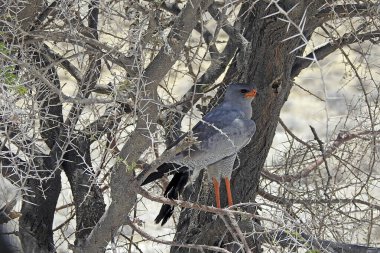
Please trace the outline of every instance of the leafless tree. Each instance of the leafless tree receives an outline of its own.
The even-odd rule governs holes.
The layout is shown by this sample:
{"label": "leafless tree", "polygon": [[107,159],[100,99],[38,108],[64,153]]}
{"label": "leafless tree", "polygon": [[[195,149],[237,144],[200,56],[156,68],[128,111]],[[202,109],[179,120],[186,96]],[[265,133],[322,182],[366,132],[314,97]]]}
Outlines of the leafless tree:
{"label": "leafless tree", "polygon": [[[212,0],[58,1],[33,1],[0,0],[0,103],[1,113],[0,134],[2,186],[13,184],[11,194],[4,194],[6,187],[2,187],[0,224],[13,224],[5,234],[13,234],[19,238],[23,252],[142,252],[166,252],[160,248],[147,251],[148,245],[169,245],[167,252],[380,252],[379,144],[379,67],[380,3],[374,0],[331,1],[327,0],[243,0],[216,1]],[[255,136],[240,154],[232,179],[235,206],[225,209],[213,208],[213,192],[207,182],[207,176],[202,175],[186,189],[181,200],[171,200],[161,196],[161,188],[168,182],[164,179],[153,186],[140,187],[141,182],[161,164],[174,156],[174,150],[162,151],[184,131],[188,131],[223,95],[224,86],[235,82],[255,83],[258,87],[258,95],[253,104],[253,118],[258,126]],[[148,200],[183,207],[175,216],[167,239],[157,235],[145,215],[155,215],[158,211],[147,208]],[[310,126],[302,120],[303,115],[318,115],[311,104],[319,104],[323,116],[319,124]],[[281,143],[273,143],[276,131],[282,136]],[[308,102],[300,104],[297,94]],[[185,143],[177,148],[187,148]]]}

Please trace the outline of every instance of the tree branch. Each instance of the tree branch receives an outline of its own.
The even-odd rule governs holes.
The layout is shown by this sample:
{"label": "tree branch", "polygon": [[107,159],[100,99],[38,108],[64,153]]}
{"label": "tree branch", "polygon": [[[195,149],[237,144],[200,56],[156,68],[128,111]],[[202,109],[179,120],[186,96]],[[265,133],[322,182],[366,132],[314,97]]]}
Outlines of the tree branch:
{"label": "tree branch", "polygon": [[92,229],[105,211],[105,205],[102,193],[96,181],[95,173],[94,173],[91,160],[90,143],[87,137],[81,136],[76,136],[75,140],[72,140],[64,155],[64,159],[62,166],[70,184],[75,206],[76,220],[76,236],[75,245],[81,245],[85,239],[90,233]]}
{"label": "tree branch", "polygon": [[50,252],[54,250],[54,244],[52,227],[54,218],[55,209],[61,189],[61,179],[58,159],[61,157],[61,149],[56,145],[49,156],[34,159],[33,169],[30,169],[28,175],[25,185],[24,186],[33,194],[24,194],[21,211],[22,215],[19,220],[20,238],[24,252]]}
{"label": "tree branch", "polygon": [[361,131],[363,132],[354,133],[344,132],[340,133],[337,137],[331,144],[327,149],[326,147],[324,158],[323,155],[316,158],[314,162],[313,162],[308,166],[297,174],[293,175],[279,175],[271,173],[266,170],[262,170],[262,176],[274,181],[281,182],[293,182],[306,177],[311,173],[316,170],[319,166],[325,162],[325,159],[329,157],[335,153],[340,146],[349,141],[355,138],[359,138],[365,135],[379,135],[380,131],[374,131],[376,132],[368,131]]}
{"label": "tree branch", "polygon": [[30,36],[29,40],[40,40],[44,41],[65,42],[69,42],[76,45],[80,46],[89,50],[96,54],[100,55],[106,59],[118,65],[126,70],[130,75],[135,76],[136,74],[133,68],[134,64],[134,57],[129,57],[125,56],[122,52],[117,51],[116,47],[112,47],[100,42],[97,40],[83,35],[78,33],[72,35],[66,32],[36,31],[32,31],[26,34]]}
{"label": "tree branch", "polygon": [[[35,44],[31,49],[32,66],[42,71],[40,75],[45,77],[51,85],[43,82],[36,86],[37,90],[37,99],[39,103],[40,110],[40,114],[41,134],[49,148],[52,148],[56,140],[57,141],[60,129],[59,128],[63,121],[62,109],[62,105],[58,94],[53,91],[60,89],[60,83],[57,71],[50,61],[46,58],[44,54],[39,51]],[[40,81],[36,76],[36,82]],[[50,89],[50,87],[54,87],[54,89]]]}
{"label": "tree branch", "polygon": [[323,60],[326,57],[341,47],[347,45],[359,42],[368,41],[366,40],[376,39],[380,37],[380,32],[378,29],[377,31],[367,32],[369,33],[357,34],[347,33],[340,38],[333,41],[327,44],[316,49],[304,57],[296,59],[293,65],[291,73],[291,77],[293,78],[299,75],[302,70],[308,67],[315,61]]}
{"label": "tree branch", "polygon": [[373,15],[378,15],[376,12],[376,8],[378,8],[380,4],[372,3],[369,3],[365,4],[347,4],[327,5],[327,7],[321,9],[316,15],[317,18],[333,18],[334,16],[338,16],[339,18],[348,17],[364,16]]}
{"label": "tree branch", "polygon": [[201,252],[205,250],[209,250],[213,252],[231,253],[230,251],[223,249],[219,247],[205,245],[189,244],[183,244],[171,241],[169,241],[158,239],[150,235],[141,229],[137,226],[129,219],[128,219],[126,223],[127,224],[143,237],[149,240],[157,243],[169,245],[174,247],[183,248],[196,249],[201,251]]}
{"label": "tree branch", "polygon": [[[247,223],[247,219],[258,219],[262,221],[266,220],[272,223],[276,221],[261,216],[246,212],[232,210],[230,209],[221,209],[207,206],[179,200],[173,200],[163,197],[153,196],[143,189],[135,186],[139,188],[138,193],[144,197],[157,202],[173,205],[177,205],[182,207],[194,209],[206,212],[209,212],[232,218],[232,215],[239,215],[240,219],[239,226],[242,231],[254,231],[259,234],[258,239],[268,243],[272,246],[274,242],[278,242],[281,247],[287,247],[294,246],[309,249],[323,249],[329,252],[348,252],[352,253],[361,252],[365,253],[370,252],[380,252],[380,248],[369,247],[355,244],[340,243],[327,240],[320,240],[315,237],[302,232],[297,231],[296,227],[291,231],[286,230],[276,229],[274,230],[266,228],[253,221]],[[298,200],[294,200],[294,203],[304,203]],[[331,200],[334,202],[340,203],[339,200]],[[275,200],[284,201],[283,198],[277,199]],[[284,225],[282,223],[278,223],[279,227]],[[244,202],[238,205],[244,206]],[[254,225],[254,228],[246,227]],[[263,193],[262,189],[259,193]],[[346,200],[347,202],[354,200]],[[358,203],[363,201],[358,200]],[[374,207],[376,206],[372,205],[370,206]],[[377,205],[376,208],[380,208]]]}
{"label": "tree branch", "polygon": [[[145,136],[155,129],[155,125],[151,124],[147,125],[147,122],[157,122],[157,117],[159,110],[157,106],[149,101],[157,101],[157,88],[160,81],[168,72],[180,56],[180,54],[191,32],[194,28],[200,16],[199,7],[207,8],[211,1],[193,0],[187,2],[181,13],[175,22],[167,38],[168,44],[163,47],[148,66],[144,72],[144,82],[149,83],[146,87],[146,91],[141,103],[140,108],[144,108],[144,115],[139,116],[136,123],[136,128],[126,143],[121,150],[119,157],[112,174],[110,184],[112,201],[108,209],[94,228],[84,244],[74,250],[77,252],[102,252],[107,243],[120,226],[124,223],[129,212],[134,207],[136,196],[135,190],[133,184],[133,164],[135,164],[141,155],[151,145],[151,140]],[[124,161],[127,157],[128,161]]]}
{"label": "tree branch", "polygon": [[[227,33],[229,37],[233,42],[237,44],[238,48],[242,49],[248,45],[249,43],[247,39],[241,34],[239,29],[236,28],[238,27],[233,26],[228,22],[227,18],[224,14],[219,11],[215,4],[212,4],[208,9],[209,12],[213,18],[217,21],[222,21],[222,29]],[[240,22],[236,20],[235,25],[240,24]]]}
{"label": "tree branch", "polygon": [[72,75],[76,80],[79,83],[83,82],[82,81],[82,75],[79,69],[73,65],[70,61],[64,58],[60,55],[52,50],[45,44],[44,43],[45,52],[46,56],[51,58],[51,62],[57,63],[61,65],[64,69],[68,71],[68,73]]}
{"label": "tree branch", "polygon": [[[57,6],[60,1],[56,0],[57,1],[54,1],[39,14],[30,29],[31,31],[36,29],[40,27],[41,24],[45,21],[47,17],[52,16],[54,17],[56,15],[54,15],[57,11]],[[71,3],[69,3],[67,4],[71,5]]]}
{"label": "tree branch", "polygon": [[[75,206],[76,220],[76,236],[75,245],[81,245],[90,233],[92,228],[98,221],[105,211],[105,205],[102,193],[96,181],[95,174],[92,166],[90,145],[91,143],[87,135],[83,135],[79,133],[70,138],[67,150],[64,154],[62,166],[70,184]],[[97,54],[89,54],[87,69],[80,83],[78,82],[79,89],[78,93],[84,98],[88,98],[100,77],[101,67],[101,60],[97,58]],[[91,0],[88,6],[89,11],[88,16],[88,26],[90,29],[90,35],[96,40],[98,40],[98,28],[99,0]],[[79,104],[73,104],[67,119],[65,125],[69,126],[74,129],[78,118],[82,113],[84,106]]]}
{"label": "tree branch", "polygon": [[[8,149],[4,144],[0,142],[1,147],[0,160],[0,167],[1,175],[17,186],[21,186],[22,182],[22,179],[25,178],[26,172],[26,162],[22,160],[15,154]],[[24,174],[21,177],[20,174]]]}
{"label": "tree branch", "polygon": [[321,240],[312,235],[309,235],[305,233],[294,230],[282,230],[280,229],[268,232],[267,229],[257,226],[256,225],[257,232],[261,232],[259,238],[259,240],[266,242],[271,245],[277,242],[281,247],[286,248],[286,247],[303,248],[311,251],[315,250],[334,253],[338,252],[351,253],[380,253],[380,248],[366,246],[354,244],[336,242],[328,240]]}
{"label": "tree branch", "polygon": [[356,198],[351,199],[345,198],[347,199],[309,199],[291,198],[279,197],[274,195],[267,192],[262,189],[258,189],[258,194],[264,198],[272,202],[277,203],[281,205],[288,205],[291,203],[297,204],[301,204],[307,206],[314,203],[317,204],[361,204],[377,210],[380,211],[380,205],[375,204],[359,199],[354,199]]}

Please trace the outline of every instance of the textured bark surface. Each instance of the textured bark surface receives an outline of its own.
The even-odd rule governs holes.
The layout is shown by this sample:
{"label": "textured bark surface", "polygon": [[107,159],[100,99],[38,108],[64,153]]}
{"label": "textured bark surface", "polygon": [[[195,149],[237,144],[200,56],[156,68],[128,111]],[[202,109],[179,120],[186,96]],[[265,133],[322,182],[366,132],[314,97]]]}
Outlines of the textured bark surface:
{"label": "textured bark surface", "polygon": [[64,157],[65,162],[62,165],[63,168],[71,186],[71,190],[73,195],[76,213],[76,239],[75,244],[80,245],[90,233],[93,228],[105,211],[105,205],[102,193],[96,182],[95,173],[89,170],[92,166],[90,154],[90,144],[88,139],[83,137],[78,137],[72,145],[70,145]]}
{"label": "textured bark surface", "polygon": [[[239,82],[254,82],[258,87],[258,95],[253,104],[253,117],[257,125],[257,131],[251,142],[241,151],[239,167],[234,171],[231,182],[233,190],[234,203],[254,202],[256,196],[260,178],[260,172],[263,167],[274,137],[281,108],[286,101],[291,89],[291,71],[297,55],[302,55],[302,50],[289,53],[303,43],[299,36],[285,42],[282,41],[298,32],[291,26],[287,32],[287,24],[276,17],[262,18],[272,13],[277,12],[277,8],[273,6],[267,9],[266,3],[260,2],[247,14],[243,14],[249,9],[249,4],[244,4],[239,14],[244,15],[242,23],[245,38],[250,42],[250,46],[245,50],[240,49],[226,75],[224,83]],[[233,241],[220,219],[210,215],[191,210],[184,210],[181,214],[175,238],[176,241],[210,245],[223,245],[233,252],[240,248],[233,244],[225,245]],[[294,22],[300,21],[306,9],[308,18],[305,37],[308,37],[316,27],[316,23],[312,21],[313,14],[322,4],[316,1],[311,4],[301,3],[289,14]],[[214,204],[213,190],[208,187],[206,179],[201,187],[199,179],[194,186],[196,192],[188,191],[184,198],[210,205]],[[297,1],[283,1],[283,10],[290,10]],[[253,239],[248,241],[255,252],[260,252],[260,246]],[[226,203],[224,185],[221,189],[222,197],[222,203]],[[271,84],[275,79],[279,79],[276,83],[280,85],[276,91]],[[184,252],[184,249],[173,247],[170,252]],[[186,252],[196,252],[196,250],[186,250]]]}
{"label": "textured bark surface", "polygon": [[44,1],[40,0],[33,0],[29,1],[14,1],[15,3],[9,6],[13,6],[13,12],[16,16],[18,21],[19,21],[22,28],[22,29],[27,30],[35,19],[38,12],[41,11],[44,5]]}
{"label": "textured bark surface", "polygon": [[[61,183],[60,170],[52,170],[52,168],[57,168],[56,160],[49,157],[42,159],[35,159],[36,171],[33,170],[29,175],[34,177],[27,180],[26,185],[28,192],[24,198],[21,211],[22,215],[19,222],[20,226],[20,239],[24,252],[32,253],[55,252],[52,227],[56,205],[61,188]],[[38,177],[44,178],[50,178],[45,180],[39,180]]]}

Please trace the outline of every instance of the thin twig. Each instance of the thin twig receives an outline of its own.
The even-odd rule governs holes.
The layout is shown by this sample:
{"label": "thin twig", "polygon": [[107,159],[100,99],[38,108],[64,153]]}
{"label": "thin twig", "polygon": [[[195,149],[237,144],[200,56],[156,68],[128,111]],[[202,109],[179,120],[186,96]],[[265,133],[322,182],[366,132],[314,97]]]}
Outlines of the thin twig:
{"label": "thin twig", "polygon": [[210,250],[214,252],[231,253],[230,251],[223,249],[218,247],[205,245],[187,244],[183,244],[171,241],[169,241],[158,239],[145,232],[137,226],[129,219],[128,218],[126,223],[138,233],[142,236],[151,241],[176,247],[182,248],[186,248],[202,250],[207,249],[205,250]]}
{"label": "thin twig", "polygon": [[324,195],[328,198],[330,198],[328,194],[327,193],[328,188],[330,183],[330,181],[332,177],[330,173],[326,157],[325,149],[324,148],[324,144],[320,139],[315,129],[315,128],[310,125],[311,126],[309,126],[313,134],[314,138],[317,142],[319,146],[325,166],[325,167],[328,177],[325,187],[324,191]]}
{"label": "thin twig", "polygon": [[[293,175],[279,175],[268,172],[270,171],[264,170],[261,172],[263,176],[272,180],[280,182],[293,182],[306,177],[312,172],[316,170],[324,161],[323,157],[320,156],[316,158],[314,162],[298,173]],[[340,133],[337,137],[330,145],[326,150],[325,154],[325,158],[328,158],[334,154],[341,145],[353,139],[357,138],[361,138],[366,135],[371,135],[375,136],[380,134],[380,131],[362,131],[356,133],[344,132]]]}

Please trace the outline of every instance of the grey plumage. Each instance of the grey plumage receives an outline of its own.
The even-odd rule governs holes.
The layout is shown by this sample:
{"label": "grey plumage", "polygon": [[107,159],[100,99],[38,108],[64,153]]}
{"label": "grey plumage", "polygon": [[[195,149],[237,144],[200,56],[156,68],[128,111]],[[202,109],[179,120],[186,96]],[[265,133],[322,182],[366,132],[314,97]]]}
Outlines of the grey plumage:
{"label": "grey plumage", "polygon": [[[252,118],[252,110],[251,103],[256,94],[256,90],[254,86],[245,84],[231,84],[227,88],[223,102],[221,103],[204,116],[202,120],[193,128],[191,132],[183,136],[181,139],[189,135],[197,141],[188,149],[176,155],[172,160],[158,168],[157,172],[153,173],[147,178],[143,184],[148,183],[167,173],[171,174],[178,169],[180,170],[180,175],[186,175],[186,182],[189,175],[183,172],[191,173],[193,178],[197,176],[202,169],[207,169],[209,180],[213,180],[217,201],[217,206],[220,207],[219,192],[219,184],[222,178],[226,179],[227,191],[229,191],[229,181],[237,154],[243,146],[249,143],[256,130],[256,126]],[[183,189],[184,180],[180,180],[179,174],[176,176],[166,190],[165,195],[171,194],[171,198],[177,198]],[[164,224],[168,218],[172,214],[173,208],[167,205],[164,211],[165,204],[156,220],[157,224],[162,219]],[[230,206],[232,203],[231,192],[229,192],[228,198]]]}
{"label": "grey plumage", "polygon": [[[216,169],[224,172],[220,175],[230,176],[232,171],[233,161],[229,160],[228,167],[223,158],[230,157],[235,158],[238,151],[248,143],[255,132],[256,126],[253,120],[251,120],[252,114],[251,102],[253,98],[245,98],[241,90],[250,90],[253,88],[246,85],[240,84],[233,84],[228,87],[226,92],[224,101],[208,113],[203,118],[192,130],[192,134],[196,139],[197,143],[192,146],[190,150],[186,150],[179,154],[173,159],[170,162],[182,165],[187,167],[191,170],[193,174],[197,175],[199,171],[212,165],[212,170],[208,170],[210,181],[213,176],[219,176],[215,173]],[[220,182],[220,177],[215,178]]]}

